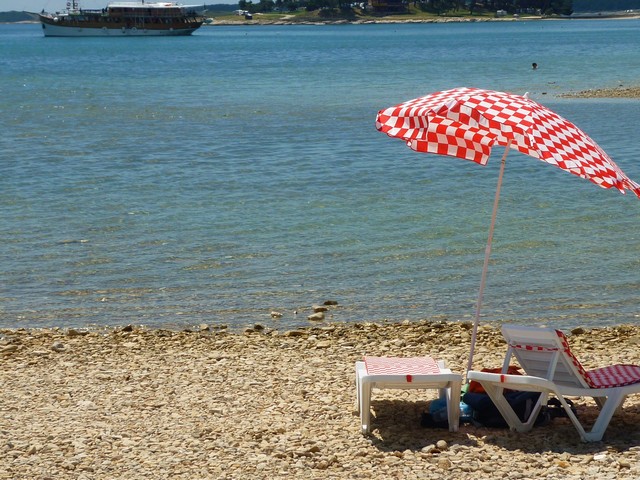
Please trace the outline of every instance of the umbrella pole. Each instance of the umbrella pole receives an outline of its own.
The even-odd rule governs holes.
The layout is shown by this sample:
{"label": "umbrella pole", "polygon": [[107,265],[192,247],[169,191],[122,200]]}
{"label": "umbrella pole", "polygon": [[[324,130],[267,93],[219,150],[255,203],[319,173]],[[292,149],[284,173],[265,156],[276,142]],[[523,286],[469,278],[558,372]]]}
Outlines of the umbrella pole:
{"label": "umbrella pole", "polygon": [[506,159],[511,145],[511,139],[507,144],[501,160],[501,164],[499,174],[494,201],[491,221],[485,253],[484,262],[481,277],[480,287],[477,302],[475,316],[472,333],[470,352],[467,368],[467,374],[472,367],[478,328],[485,284],[486,280],[494,230],[497,214],[501,188],[506,163]]}

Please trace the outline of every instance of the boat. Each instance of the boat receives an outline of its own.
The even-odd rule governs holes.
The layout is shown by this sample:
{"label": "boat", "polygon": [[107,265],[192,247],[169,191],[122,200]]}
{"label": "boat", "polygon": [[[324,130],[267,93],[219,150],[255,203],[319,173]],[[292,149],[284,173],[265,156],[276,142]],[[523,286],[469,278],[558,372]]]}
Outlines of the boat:
{"label": "boat", "polygon": [[190,35],[204,23],[205,17],[201,15],[203,9],[203,5],[184,5],[173,2],[147,2],[143,0],[134,2],[112,2],[102,9],[81,9],[77,0],[67,1],[67,8],[61,12],[49,13],[43,11],[35,15],[39,18],[45,37],[130,36],[167,36]]}

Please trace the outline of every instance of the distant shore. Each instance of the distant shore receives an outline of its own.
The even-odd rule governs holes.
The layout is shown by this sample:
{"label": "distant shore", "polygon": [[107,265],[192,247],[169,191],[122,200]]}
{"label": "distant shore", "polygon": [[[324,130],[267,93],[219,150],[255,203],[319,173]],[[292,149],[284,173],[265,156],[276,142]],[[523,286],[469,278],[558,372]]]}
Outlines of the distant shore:
{"label": "distant shore", "polygon": [[[352,24],[402,24],[447,23],[505,22],[530,21],[547,21],[629,19],[640,19],[640,13],[635,12],[605,13],[583,13],[575,13],[570,17],[560,16],[529,15],[521,16],[517,15],[497,16],[483,15],[441,16],[429,16],[422,14],[398,14],[383,16],[365,15],[357,15],[353,18],[322,18],[311,14],[307,15],[283,14],[269,14],[255,13],[251,19],[229,13],[218,16],[214,15],[210,16],[211,23],[205,23],[202,27],[214,26],[267,25],[329,25]],[[40,23],[35,17],[33,20],[24,20],[12,22],[0,22],[0,24],[25,23]]]}
{"label": "distant shore", "polygon": [[214,19],[213,23],[205,24],[205,26],[244,25],[341,25],[351,24],[355,25],[376,24],[421,24],[444,23],[465,23],[488,22],[506,22],[528,20],[541,20],[542,17],[511,18],[503,17],[423,17],[407,18],[406,15],[396,19],[392,16],[378,17],[363,17],[355,19],[350,19],[338,18],[334,19],[310,18],[297,18],[292,15],[285,15],[278,19],[265,19],[256,14],[251,20],[247,20],[240,17],[238,19],[226,17],[220,20]]}
{"label": "distant shore", "polygon": [[212,23],[203,26],[248,25],[319,25],[362,24],[413,24],[499,22],[536,21],[598,20],[611,19],[640,19],[640,14],[580,14],[572,17],[550,16],[506,16],[502,17],[486,16],[456,16],[422,17],[409,18],[405,15],[380,16],[380,17],[365,16],[353,19],[340,18],[330,19],[299,17],[292,15],[283,15],[278,18],[266,18],[259,13],[253,15],[253,19],[248,19],[238,16],[233,17],[225,16],[221,19],[214,18]]}

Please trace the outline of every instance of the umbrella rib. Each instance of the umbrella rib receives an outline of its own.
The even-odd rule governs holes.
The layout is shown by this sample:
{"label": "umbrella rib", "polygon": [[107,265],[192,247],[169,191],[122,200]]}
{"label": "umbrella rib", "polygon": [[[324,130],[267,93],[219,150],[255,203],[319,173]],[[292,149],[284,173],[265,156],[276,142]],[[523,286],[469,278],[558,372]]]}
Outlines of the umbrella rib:
{"label": "umbrella rib", "polygon": [[496,221],[502,183],[506,163],[506,159],[512,142],[510,139],[507,144],[501,160],[501,164],[498,179],[495,195],[491,220],[487,242],[483,267],[481,277],[480,287],[477,302],[474,323],[472,333],[470,353],[467,368],[467,373],[471,370],[472,366],[475,347],[482,303],[490,256],[495,223]]}

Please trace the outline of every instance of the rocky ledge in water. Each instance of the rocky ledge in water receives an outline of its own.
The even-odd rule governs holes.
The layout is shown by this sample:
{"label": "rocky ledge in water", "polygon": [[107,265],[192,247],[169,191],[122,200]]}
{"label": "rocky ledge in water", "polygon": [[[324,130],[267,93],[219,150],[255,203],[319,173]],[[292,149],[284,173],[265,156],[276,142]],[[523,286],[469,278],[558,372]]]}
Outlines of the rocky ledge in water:
{"label": "rocky ledge in water", "polygon": [[[484,478],[631,479],[640,477],[640,398],[630,397],[623,412],[614,417],[603,442],[583,444],[567,419],[557,419],[526,434],[464,424],[457,433],[420,427],[420,416],[434,392],[385,390],[374,394],[372,405],[374,413],[371,436],[362,436],[355,408],[354,363],[365,355],[408,356],[430,355],[445,360],[454,371],[463,373],[470,345],[470,324],[431,321],[397,324],[326,325],[280,333],[261,326],[236,335],[216,328],[199,328],[194,332],[121,328],[99,333],[57,329],[0,331],[0,385],[0,479],[111,479],[115,478],[230,479],[261,478],[284,479],[341,479],[345,478],[460,479]],[[619,326],[606,328],[574,330],[570,336],[572,347],[588,369],[616,362],[640,363],[640,326]],[[475,368],[500,366],[505,349],[497,325],[483,325],[479,332]],[[576,402],[580,419],[588,421],[594,417],[595,405],[588,400]]]}
{"label": "rocky ledge in water", "polygon": [[561,95],[561,97],[570,98],[640,98],[640,86],[630,86],[632,87],[618,86],[620,87],[591,89],[578,92],[574,92]]}

